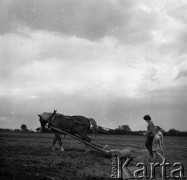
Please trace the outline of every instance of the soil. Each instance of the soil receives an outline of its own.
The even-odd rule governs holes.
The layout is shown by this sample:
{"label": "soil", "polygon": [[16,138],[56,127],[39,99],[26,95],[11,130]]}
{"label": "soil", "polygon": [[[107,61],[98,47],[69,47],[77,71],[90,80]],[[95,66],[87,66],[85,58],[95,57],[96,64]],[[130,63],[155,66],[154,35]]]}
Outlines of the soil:
{"label": "soil", "polygon": [[60,147],[53,150],[51,148],[51,143],[53,138],[50,134],[45,137],[45,135],[31,134],[19,134],[11,133],[9,134],[3,134],[3,138],[2,135],[0,141],[1,146],[0,157],[0,179],[39,179],[43,180],[74,179],[105,179],[110,178],[111,165],[110,164],[111,158],[107,157],[101,153],[94,150],[90,150],[89,152],[85,153],[84,146],[85,145],[71,139],[67,139],[65,143],[66,144],[64,152],[60,151]]}
{"label": "soil", "polygon": [[[112,158],[92,149],[89,152],[85,153],[84,148],[84,144],[67,136],[63,143],[65,150],[63,153],[57,144],[55,150],[51,150],[54,134],[30,133],[0,132],[0,180],[18,180],[22,179],[26,180],[49,180],[90,179],[110,179],[112,172]],[[102,145],[107,144],[109,149],[122,149],[126,148],[131,150],[133,154],[136,158],[130,163],[129,168],[132,172],[135,170],[137,163],[140,162],[147,164],[148,170],[150,169],[149,164],[154,162],[149,157],[147,150],[145,147],[145,141],[144,137],[130,136],[113,136],[107,135],[103,136],[99,135],[96,139]],[[176,162],[182,163],[184,167],[185,176],[187,176],[186,172],[187,164],[187,139],[184,137],[165,137],[165,155],[167,162],[169,161],[171,165],[169,171],[173,168],[172,164]],[[156,174],[157,179],[161,179],[161,172],[158,167]]]}

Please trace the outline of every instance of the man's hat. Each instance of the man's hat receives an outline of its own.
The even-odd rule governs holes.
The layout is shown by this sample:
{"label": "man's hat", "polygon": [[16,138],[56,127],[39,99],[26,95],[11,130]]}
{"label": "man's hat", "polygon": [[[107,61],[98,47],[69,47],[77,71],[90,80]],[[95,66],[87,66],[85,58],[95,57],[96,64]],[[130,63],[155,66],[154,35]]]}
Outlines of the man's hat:
{"label": "man's hat", "polygon": [[145,120],[146,120],[150,121],[151,119],[150,115],[146,115],[142,118]]}

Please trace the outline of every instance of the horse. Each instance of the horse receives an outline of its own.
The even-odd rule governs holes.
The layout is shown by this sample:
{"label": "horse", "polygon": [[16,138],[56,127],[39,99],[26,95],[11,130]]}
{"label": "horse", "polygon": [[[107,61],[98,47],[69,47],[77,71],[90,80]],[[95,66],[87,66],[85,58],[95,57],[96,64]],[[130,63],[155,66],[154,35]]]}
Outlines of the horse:
{"label": "horse", "polygon": [[[46,127],[47,124],[50,129],[50,126],[57,128],[61,130],[69,133],[73,135],[77,134],[79,136],[84,140],[88,142],[92,141],[91,140],[87,135],[89,130],[91,129],[91,127],[92,125],[93,133],[96,137],[97,135],[98,127],[96,122],[93,118],[89,118],[82,116],[78,115],[70,116],[65,115],[56,113],[56,111],[55,109],[53,113],[50,113],[46,112],[39,115],[38,115],[40,119],[38,120],[40,121],[42,130],[44,130]],[[61,133],[52,129],[51,130],[55,135],[54,139],[53,140],[53,144],[52,148],[54,151],[56,142],[58,139],[58,141],[61,151],[64,151],[64,148],[62,144],[60,135]],[[87,146],[85,143],[85,149],[86,151]]]}

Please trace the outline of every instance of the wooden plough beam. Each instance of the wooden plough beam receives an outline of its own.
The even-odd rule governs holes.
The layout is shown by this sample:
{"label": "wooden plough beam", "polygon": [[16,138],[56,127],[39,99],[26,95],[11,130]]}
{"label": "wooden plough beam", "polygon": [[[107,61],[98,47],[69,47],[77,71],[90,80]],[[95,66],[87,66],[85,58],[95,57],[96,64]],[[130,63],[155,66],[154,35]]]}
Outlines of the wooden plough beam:
{"label": "wooden plough beam", "polygon": [[131,153],[131,151],[129,149],[119,150],[118,149],[106,150],[102,147],[94,144],[92,143],[90,143],[75,135],[73,135],[65,131],[63,131],[55,127],[51,126],[50,127],[50,128],[63,134],[69,135],[69,136],[82,142],[101,152],[107,155],[114,156],[118,156],[119,158],[126,157],[130,157]]}
{"label": "wooden plough beam", "polygon": [[105,149],[104,151],[103,148],[100,146],[90,143],[75,135],[73,135],[65,131],[63,131],[55,127],[51,126],[50,127],[50,128],[64,134],[68,135],[73,138],[78,140],[94,148],[95,149],[96,149],[104,153],[105,153]]}

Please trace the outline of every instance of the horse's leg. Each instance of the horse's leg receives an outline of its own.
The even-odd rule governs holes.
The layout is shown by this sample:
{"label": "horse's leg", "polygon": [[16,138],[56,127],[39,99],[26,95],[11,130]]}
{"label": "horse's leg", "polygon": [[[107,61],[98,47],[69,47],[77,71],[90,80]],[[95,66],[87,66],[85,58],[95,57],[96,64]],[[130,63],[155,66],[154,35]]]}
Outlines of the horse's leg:
{"label": "horse's leg", "polygon": [[55,146],[57,139],[57,135],[55,133],[55,136],[53,140],[53,145],[52,150],[55,150]]}
{"label": "horse's leg", "polygon": [[64,147],[63,147],[60,135],[60,132],[57,136],[58,141],[60,148],[61,151],[64,151]]}
{"label": "horse's leg", "polygon": [[153,151],[153,157],[156,161],[156,157],[157,151]]}
{"label": "horse's leg", "polygon": [[[89,152],[88,146],[89,148],[88,144],[85,143],[85,153]],[[83,138],[84,140],[90,143],[91,139],[90,138],[86,136],[86,137]]]}
{"label": "horse's leg", "polygon": [[[88,136],[87,138],[88,130],[90,129],[86,128],[88,129],[82,129],[82,126],[80,129],[76,129],[77,134],[81,137],[82,137],[82,139],[89,143],[90,143],[91,140]],[[85,152],[84,150],[85,153],[89,151],[88,149],[88,145],[85,143],[84,142],[85,146]]]}
{"label": "horse's leg", "polygon": [[[81,138],[85,141],[90,143],[91,139],[88,137],[86,137],[88,136],[83,133],[78,133]],[[88,152],[89,151],[88,148],[88,144],[87,143],[83,143],[85,144],[84,153]]]}
{"label": "horse's leg", "polygon": [[65,139],[66,135],[67,134],[64,134],[64,138],[63,141],[67,141]]}

